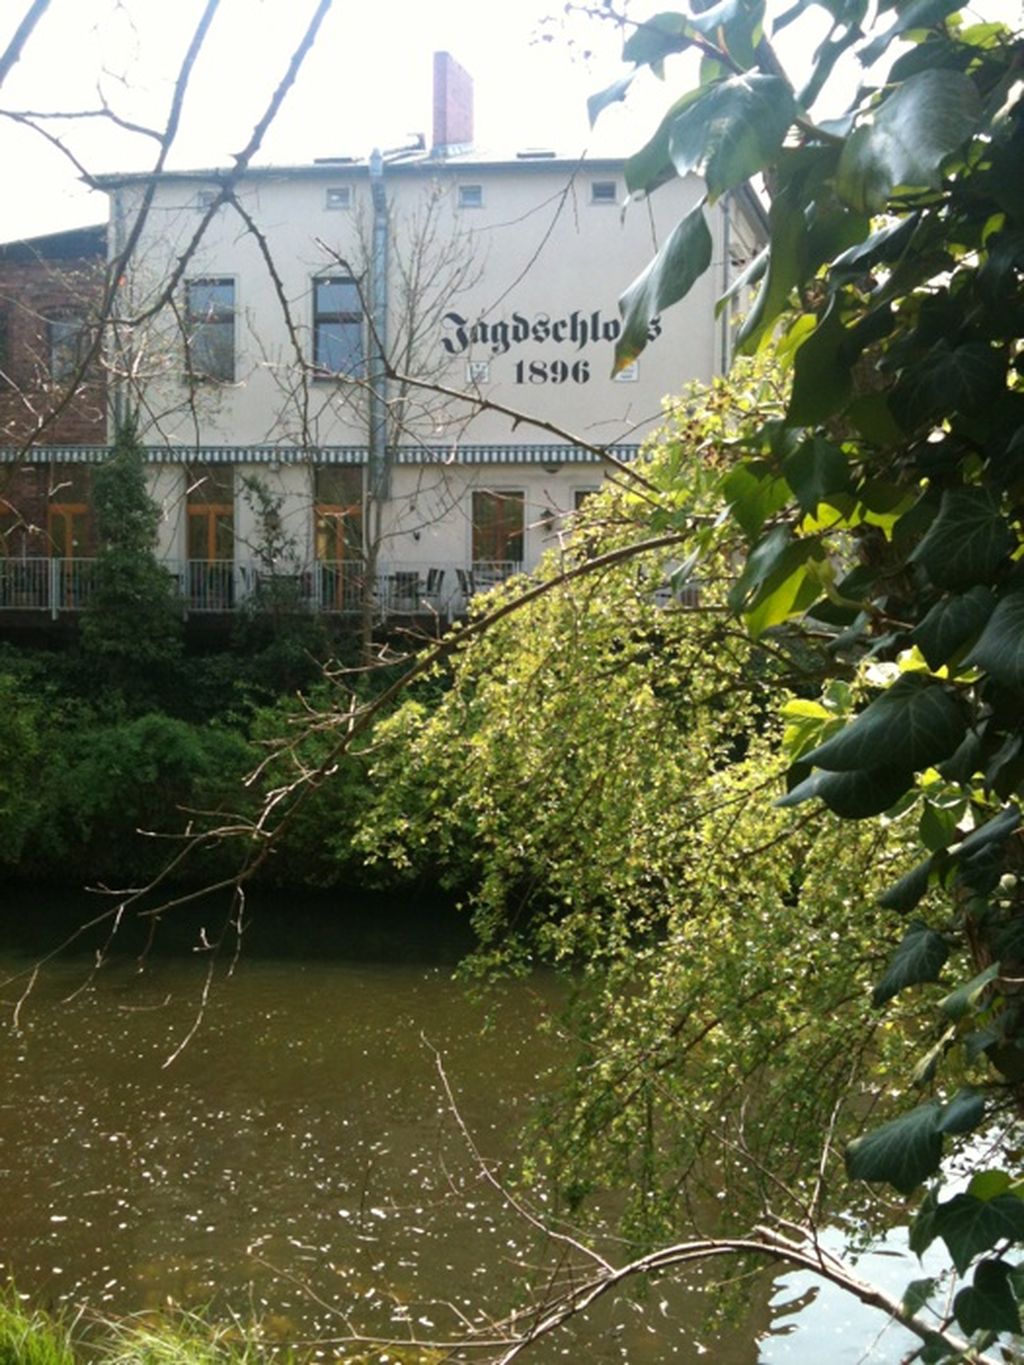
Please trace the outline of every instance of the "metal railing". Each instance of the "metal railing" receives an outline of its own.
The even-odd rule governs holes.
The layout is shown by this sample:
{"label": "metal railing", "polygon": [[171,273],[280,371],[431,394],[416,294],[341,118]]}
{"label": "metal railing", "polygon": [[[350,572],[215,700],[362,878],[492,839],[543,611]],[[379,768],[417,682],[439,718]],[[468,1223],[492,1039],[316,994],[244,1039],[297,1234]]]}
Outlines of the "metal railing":
{"label": "metal railing", "polygon": [[[300,610],[357,615],[368,607],[376,617],[427,614],[445,616],[460,614],[472,596],[502,582],[523,568],[518,561],[477,561],[468,566],[452,564],[380,563],[369,585],[361,560],[325,560],[280,572],[259,562],[216,560],[161,561],[186,613],[226,614],[242,608]],[[0,558],[0,611],[48,612],[54,619],[63,612],[77,612],[85,606],[92,590],[96,560],[91,558]]]}

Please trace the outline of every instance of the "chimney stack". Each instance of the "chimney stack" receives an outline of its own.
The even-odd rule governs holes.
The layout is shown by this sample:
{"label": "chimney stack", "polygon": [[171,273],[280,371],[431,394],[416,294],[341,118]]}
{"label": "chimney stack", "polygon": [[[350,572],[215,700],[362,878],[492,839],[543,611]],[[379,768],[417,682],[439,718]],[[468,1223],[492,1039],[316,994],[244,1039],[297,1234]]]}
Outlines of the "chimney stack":
{"label": "chimney stack", "polygon": [[473,141],[473,82],[470,76],[447,51],[434,52],[433,79],[433,144],[430,156],[442,158],[471,148]]}

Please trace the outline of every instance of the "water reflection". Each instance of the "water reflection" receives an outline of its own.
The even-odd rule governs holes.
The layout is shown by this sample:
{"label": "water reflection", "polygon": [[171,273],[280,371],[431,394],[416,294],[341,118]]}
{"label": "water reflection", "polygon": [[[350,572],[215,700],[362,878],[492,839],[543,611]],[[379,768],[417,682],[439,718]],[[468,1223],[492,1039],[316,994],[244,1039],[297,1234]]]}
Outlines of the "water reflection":
{"label": "water reflection", "polygon": [[[545,1254],[534,1233],[490,1190],[468,1152],[438,1081],[434,1049],[442,1056],[465,1123],[489,1160],[507,1159],[552,1044],[538,1028],[553,1002],[551,982],[520,983],[490,1004],[491,1029],[482,1033],[484,1010],[451,982],[451,964],[463,946],[421,911],[412,924],[381,914],[303,913],[293,907],[260,911],[234,974],[219,968],[200,1029],[171,1066],[163,1065],[193,1025],[208,959],[188,949],[198,941],[199,922],[178,922],[142,970],[123,953],[90,980],[84,948],[45,966],[14,1030],[9,1018],[20,987],[6,987],[0,1046],[0,1172],[4,1211],[0,1241],[1,1270],[42,1301],[87,1303],[118,1313],[173,1302],[260,1317],[291,1339],[336,1338],[353,1327],[372,1333],[446,1337],[482,1310],[498,1315],[512,1306],[515,1283]],[[550,1361],[585,1353],[595,1361],[692,1360],[705,1353],[723,1365],[751,1365],[760,1358],[756,1338],[769,1324],[766,1302],[722,1341],[706,1338],[700,1275],[684,1287],[659,1285],[641,1304],[620,1299],[530,1357]],[[0,980],[26,966],[58,933],[39,916],[19,920],[22,941],[0,955]],[[765,1361],[818,1358],[810,1355],[765,1354]],[[272,952],[275,933],[288,952]]]}

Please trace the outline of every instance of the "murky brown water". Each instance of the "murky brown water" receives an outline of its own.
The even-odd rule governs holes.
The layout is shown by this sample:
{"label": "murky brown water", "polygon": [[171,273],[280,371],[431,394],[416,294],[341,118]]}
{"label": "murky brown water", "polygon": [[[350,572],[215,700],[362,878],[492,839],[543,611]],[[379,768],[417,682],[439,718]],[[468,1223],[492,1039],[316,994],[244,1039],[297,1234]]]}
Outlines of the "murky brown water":
{"label": "murky brown water", "polygon": [[[423,919],[384,922],[379,907],[325,919],[270,907],[231,976],[220,967],[198,1031],[172,1065],[163,1065],[195,1022],[208,959],[195,951],[152,955],[141,972],[130,954],[116,956],[92,981],[84,952],[44,965],[14,1027],[11,1015],[25,978],[0,990],[0,1271],[44,1303],[85,1302],[117,1314],[172,1301],[262,1319],[290,1339],[339,1338],[352,1327],[371,1333],[447,1337],[482,1311],[499,1316],[511,1306],[527,1266],[551,1264],[551,1248],[484,1181],[440,1083],[435,1057],[440,1054],[466,1126],[489,1161],[510,1160],[551,1042],[537,1032],[554,992],[548,981],[517,985],[491,1004],[493,1024],[483,1033],[484,1010],[450,979],[457,945]],[[799,1333],[757,1346],[771,1319],[767,1291],[722,1341],[703,1329],[705,1299],[698,1279],[688,1288],[659,1286],[640,1304],[621,1299],[529,1358],[652,1361],[708,1357],[725,1365],[818,1358],[797,1350]],[[25,919],[29,903],[19,898],[19,945],[0,953],[0,981],[27,968],[59,929]],[[195,939],[195,923],[180,933],[178,948]],[[776,1302],[794,1297],[777,1283]]]}

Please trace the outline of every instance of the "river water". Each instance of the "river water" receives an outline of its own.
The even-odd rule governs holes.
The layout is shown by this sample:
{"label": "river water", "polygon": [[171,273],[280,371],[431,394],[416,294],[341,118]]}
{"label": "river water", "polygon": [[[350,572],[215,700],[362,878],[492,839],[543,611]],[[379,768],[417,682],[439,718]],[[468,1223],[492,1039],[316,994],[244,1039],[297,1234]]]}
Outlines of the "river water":
{"label": "river water", "polygon": [[[237,963],[204,951],[220,923],[217,913],[173,917],[140,964],[141,937],[129,927],[116,939],[103,970],[92,970],[105,927],[40,965],[66,929],[68,908],[8,896],[0,955],[0,1273],[43,1304],[87,1304],[115,1315],[172,1303],[262,1321],[270,1335],[322,1345],[320,1359],[341,1359],[349,1332],[447,1340],[483,1313],[498,1318],[521,1300],[525,1278],[544,1283],[558,1252],[487,1183],[466,1135],[498,1174],[516,1162],[518,1137],[555,1044],[541,1026],[557,1003],[557,985],[541,975],[480,1004],[451,975],[467,943],[465,928],[442,906],[333,901],[268,903],[253,910]],[[639,1302],[619,1298],[528,1355],[531,1360],[656,1361],[708,1358],[725,1365],[794,1361],[898,1361],[904,1338],[890,1330],[871,1352],[865,1349],[885,1322],[824,1299],[807,1276],[766,1277],[743,1295],[746,1308],[718,1336],[707,1328],[710,1274],[684,1285],[659,1283]]]}

